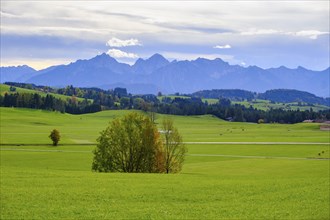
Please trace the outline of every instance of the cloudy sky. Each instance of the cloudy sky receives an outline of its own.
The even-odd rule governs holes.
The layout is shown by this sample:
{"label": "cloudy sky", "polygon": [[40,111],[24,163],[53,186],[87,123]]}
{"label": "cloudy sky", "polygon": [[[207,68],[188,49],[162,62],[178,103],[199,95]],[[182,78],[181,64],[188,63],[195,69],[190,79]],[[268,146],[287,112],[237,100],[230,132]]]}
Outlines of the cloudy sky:
{"label": "cloudy sky", "polygon": [[237,64],[245,66],[256,65],[264,68],[277,67],[283,65],[292,68],[300,66],[315,70],[322,70],[329,67],[329,0],[315,1],[284,0],[278,1],[129,1],[15,1],[1,0],[1,66],[9,66],[26,64],[37,69],[41,69],[53,65],[70,63],[78,59],[88,59],[105,52],[120,61],[132,64],[139,58],[147,58],[155,53],[159,53],[171,60],[190,60],[202,57],[213,59],[218,57],[232,64]]}

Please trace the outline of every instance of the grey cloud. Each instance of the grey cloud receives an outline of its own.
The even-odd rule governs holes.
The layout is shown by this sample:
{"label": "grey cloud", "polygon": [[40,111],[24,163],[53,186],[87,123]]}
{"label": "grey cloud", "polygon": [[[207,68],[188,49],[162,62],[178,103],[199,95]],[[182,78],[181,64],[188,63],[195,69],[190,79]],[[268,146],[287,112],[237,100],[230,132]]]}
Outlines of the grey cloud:
{"label": "grey cloud", "polygon": [[126,13],[118,12],[111,12],[99,10],[94,10],[95,13],[114,16],[117,16],[129,19],[133,21],[138,21],[145,24],[154,25],[158,27],[161,27],[176,30],[180,30],[195,31],[203,33],[211,33],[209,34],[218,33],[230,33],[237,32],[233,30],[226,28],[203,27],[195,25],[195,26],[191,25],[176,23],[177,24],[165,22],[160,22],[155,19],[154,18],[140,15]]}
{"label": "grey cloud", "polygon": [[235,31],[231,29],[221,28],[203,27],[197,26],[193,26],[181,24],[160,23],[159,23],[159,25],[163,27],[172,29],[179,30],[195,31],[203,33],[215,34],[224,33],[233,33],[237,31]]}

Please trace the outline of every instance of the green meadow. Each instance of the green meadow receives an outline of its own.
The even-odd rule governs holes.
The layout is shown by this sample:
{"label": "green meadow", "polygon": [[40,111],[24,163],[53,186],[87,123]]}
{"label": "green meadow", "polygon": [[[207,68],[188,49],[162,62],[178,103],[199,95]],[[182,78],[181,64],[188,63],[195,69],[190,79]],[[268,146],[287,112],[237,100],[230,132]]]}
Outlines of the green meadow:
{"label": "green meadow", "polygon": [[[0,185],[1,219],[164,219],[329,219],[330,212],[329,179],[330,172],[329,131],[321,131],[317,123],[281,124],[262,124],[227,122],[209,115],[201,116],[171,116],[183,137],[188,149],[185,163],[181,174],[139,174],[117,173],[96,173],[91,171],[92,155],[99,132],[105,128],[110,120],[126,114],[130,111],[107,111],[82,115],[72,115],[38,110],[11,108],[0,108],[0,134],[1,172]],[[50,131],[55,128],[63,135],[58,147],[53,147],[48,136]],[[170,117],[163,115],[157,115],[156,123],[160,124],[163,117]]]}

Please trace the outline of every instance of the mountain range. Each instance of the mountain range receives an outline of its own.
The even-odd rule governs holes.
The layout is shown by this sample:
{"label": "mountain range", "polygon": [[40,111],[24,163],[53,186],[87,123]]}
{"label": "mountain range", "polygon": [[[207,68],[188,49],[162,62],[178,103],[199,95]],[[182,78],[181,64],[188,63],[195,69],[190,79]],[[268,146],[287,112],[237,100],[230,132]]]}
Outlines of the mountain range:
{"label": "mountain range", "polygon": [[37,71],[25,65],[16,67],[1,67],[1,75],[0,79],[1,83],[10,81],[15,82],[33,83],[39,85],[43,85],[59,87],[70,85],[81,87],[97,87],[105,89],[109,89],[117,87],[123,87],[133,94],[144,94],[161,92],[165,94],[180,93],[191,93],[202,90],[211,89],[242,89],[257,92],[262,92],[272,89],[293,89],[305,91],[324,97],[329,97],[329,68],[322,71],[315,71],[306,69],[302,67],[291,69],[283,66],[276,68],[265,69],[255,66],[243,67],[239,65],[231,65],[219,58],[212,60],[201,58],[190,61],[186,60],[182,61],[169,61],[159,54],[155,54],[147,59],[139,59],[132,65],[121,63],[104,53],[87,60],[78,60],[67,65],[62,65],[54,66],[41,70]]}

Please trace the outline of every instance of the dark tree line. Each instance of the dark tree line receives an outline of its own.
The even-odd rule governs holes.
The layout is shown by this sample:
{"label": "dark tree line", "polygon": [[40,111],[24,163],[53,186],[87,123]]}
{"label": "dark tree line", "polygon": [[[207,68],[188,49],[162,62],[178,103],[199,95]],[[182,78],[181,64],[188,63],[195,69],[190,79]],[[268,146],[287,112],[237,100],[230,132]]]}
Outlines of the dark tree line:
{"label": "dark tree line", "polygon": [[175,98],[172,102],[166,103],[161,103],[157,104],[154,108],[156,112],[165,114],[184,115],[201,115],[210,114],[226,120],[241,122],[252,122],[257,123],[259,119],[263,119],[265,122],[269,123],[273,122],[278,123],[296,123],[301,122],[308,119],[317,119],[330,120],[330,110],[315,112],[311,109],[306,111],[294,110],[273,109],[266,111],[256,109],[252,107],[246,108],[245,106],[237,104],[232,105],[229,99],[220,99],[218,103],[210,105],[197,98],[189,99],[179,98]]}
{"label": "dark tree line", "polygon": [[301,91],[290,89],[279,89],[269,90],[263,93],[256,93],[238,89],[215,89],[211,90],[204,90],[197,92],[193,93],[187,96],[206,98],[213,98],[217,99],[222,97],[224,98],[228,98],[232,100],[239,101],[246,100],[251,101],[254,99],[261,99],[268,100],[274,103],[276,102],[281,103],[302,102],[310,104],[308,105],[317,104],[330,106],[330,99],[328,98],[317,97],[317,96],[308,92]]}
{"label": "dark tree line", "polygon": [[226,107],[219,104],[209,105],[208,108],[207,114],[211,114],[223,119],[242,122],[252,122],[257,123],[259,119],[263,119],[264,122],[269,123],[298,123],[309,119],[313,119],[330,120],[330,111],[326,110],[317,112],[314,112],[312,109],[303,111],[295,110],[271,109],[267,111],[259,110],[251,107],[247,108],[244,106],[235,104],[235,105],[228,106]]}
{"label": "dark tree line", "polygon": [[229,98],[229,99],[238,101],[246,99],[249,100],[256,98],[256,93],[244,90],[236,89],[214,89],[212,90],[204,90],[196,92],[191,94],[191,96],[203,98],[212,98],[217,99],[221,97],[225,98]]}
{"label": "dark tree line", "polygon": [[36,93],[32,94],[33,93],[5,93],[4,96],[0,95],[0,106],[5,107],[17,107],[24,108],[41,109],[53,111],[58,111],[63,113],[65,112],[73,114],[79,114],[97,112],[102,110],[100,105],[95,104],[91,103],[86,100],[82,101],[78,101],[76,97],[71,97],[71,99],[64,100],[53,96],[48,94],[46,96],[42,96]]}
{"label": "dark tree line", "polygon": [[311,104],[318,104],[323,105],[330,106],[329,98],[327,98],[317,97],[316,95],[306,92],[294,90],[282,89],[273,89],[275,90],[270,90],[265,92],[258,95],[258,98],[263,99],[270,100],[274,102],[288,103],[293,102],[303,102]]}
{"label": "dark tree line", "polygon": [[[293,110],[273,109],[266,111],[256,109],[251,106],[247,107],[237,104],[233,105],[229,99],[225,98],[220,98],[216,104],[209,104],[200,98],[192,97],[181,98],[177,97],[173,99],[169,97],[164,97],[160,98],[154,95],[134,95],[128,94],[126,89],[122,88],[116,88],[113,90],[104,90],[97,88],[78,88],[71,86],[59,89],[37,86],[29,84],[18,84],[26,88],[30,88],[41,91],[48,91],[69,96],[72,96],[66,100],[60,99],[48,94],[44,98],[37,93],[33,94],[17,93],[12,89],[10,93],[5,93],[4,96],[0,96],[0,106],[11,107],[20,107],[51,110],[76,114],[90,113],[108,109],[135,109],[147,112],[152,112],[165,114],[182,115],[201,115],[210,114],[225,120],[244,122],[252,122],[256,123],[261,119],[267,123],[273,122],[278,123],[294,123],[301,122],[308,119],[317,119],[330,120],[330,112],[327,110],[316,112],[311,109],[303,111],[297,110]],[[78,97],[83,99],[83,101],[78,101]],[[13,86],[19,85],[14,83]]]}

